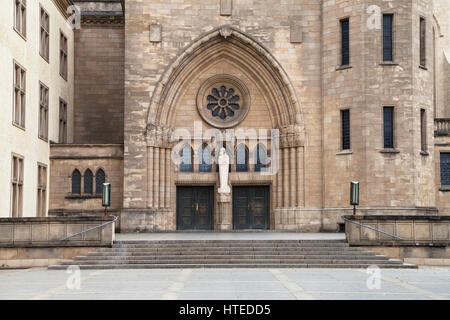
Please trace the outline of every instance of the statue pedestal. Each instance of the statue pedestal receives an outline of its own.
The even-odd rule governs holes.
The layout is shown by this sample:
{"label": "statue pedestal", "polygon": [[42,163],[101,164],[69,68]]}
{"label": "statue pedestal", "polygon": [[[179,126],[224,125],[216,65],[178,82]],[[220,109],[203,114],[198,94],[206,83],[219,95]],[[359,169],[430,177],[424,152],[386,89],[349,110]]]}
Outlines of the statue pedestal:
{"label": "statue pedestal", "polygon": [[218,209],[218,230],[225,231],[233,230],[232,205],[232,198],[231,193],[220,193],[217,195]]}

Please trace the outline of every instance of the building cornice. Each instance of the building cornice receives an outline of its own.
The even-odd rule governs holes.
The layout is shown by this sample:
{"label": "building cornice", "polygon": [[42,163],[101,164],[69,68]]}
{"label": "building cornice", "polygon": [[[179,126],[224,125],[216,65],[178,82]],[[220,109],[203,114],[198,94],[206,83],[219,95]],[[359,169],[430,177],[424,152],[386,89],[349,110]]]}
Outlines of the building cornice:
{"label": "building cornice", "polygon": [[67,12],[67,8],[73,4],[72,0],[52,0],[52,1],[58,9],[63,16],[67,19],[69,16],[69,14]]}

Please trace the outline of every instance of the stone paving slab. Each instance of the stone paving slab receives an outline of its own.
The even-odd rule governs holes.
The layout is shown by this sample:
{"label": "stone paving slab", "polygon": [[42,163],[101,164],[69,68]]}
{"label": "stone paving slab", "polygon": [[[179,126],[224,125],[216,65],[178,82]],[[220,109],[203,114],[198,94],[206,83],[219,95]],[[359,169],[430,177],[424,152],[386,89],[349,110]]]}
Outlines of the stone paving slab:
{"label": "stone paving slab", "polygon": [[366,282],[370,275],[363,269],[233,269],[135,270],[81,270],[81,289],[70,290],[67,286],[68,278],[74,275],[63,271],[53,271],[45,269],[11,270],[0,270],[0,300],[30,299],[39,300],[79,300],[83,299],[94,300],[215,300],[276,300],[311,299],[329,300],[405,300],[450,299],[450,268],[423,268],[416,270],[381,270],[380,289],[369,289]]}

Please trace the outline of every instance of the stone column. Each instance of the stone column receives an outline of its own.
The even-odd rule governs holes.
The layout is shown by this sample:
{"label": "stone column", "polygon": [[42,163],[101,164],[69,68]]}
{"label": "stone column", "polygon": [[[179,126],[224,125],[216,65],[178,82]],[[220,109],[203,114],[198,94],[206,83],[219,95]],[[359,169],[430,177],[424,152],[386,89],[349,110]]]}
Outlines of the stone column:
{"label": "stone column", "polygon": [[154,148],[149,146],[147,155],[148,167],[148,207],[153,207],[153,194],[154,166],[153,168],[154,160]]}
{"label": "stone column", "polygon": [[289,206],[289,195],[290,197],[289,188],[289,149],[284,147],[283,152],[283,173],[284,177],[283,182],[283,186],[282,191],[284,196],[283,203],[283,208],[285,208]]}
{"label": "stone column", "polygon": [[219,221],[218,229],[221,231],[229,230],[233,230],[232,204],[232,198],[231,194],[219,194],[217,195],[218,207],[218,211],[219,217],[218,221]]}
{"label": "stone column", "polygon": [[165,195],[165,208],[170,208],[171,192],[171,172],[172,168],[171,155],[171,149],[166,149],[165,166],[166,164],[165,177],[166,178],[165,183],[166,188]]}
{"label": "stone column", "polygon": [[295,164],[296,157],[295,148],[291,147],[293,148],[289,148],[289,157],[290,161],[289,176],[290,179],[289,183],[290,197],[290,202],[289,206],[292,208],[296,206],[296,195],[297,181],[296,174],[297,176],[296,163]]}
{"label": "stone column", "polygon": [[161,148],[160,151],[160,177],[159,182],[160,186],[159,195],[159,207],[164,209],[165,205],[165,181],[166,177],[165,176],[166,170],[165,156],[166,158],[165,152],[165,148]]}
{"label": "stone column", "polygon": [[160,168],[159,162],[160,158],[160,149],[158,148],[154,148],[154,181],[153,179],[154,185],[153,189],[154,193],[154,198],[153,200],[154,208],[159,208],[159,198],[160,186],[159,188],[160,172],[159,170]]}

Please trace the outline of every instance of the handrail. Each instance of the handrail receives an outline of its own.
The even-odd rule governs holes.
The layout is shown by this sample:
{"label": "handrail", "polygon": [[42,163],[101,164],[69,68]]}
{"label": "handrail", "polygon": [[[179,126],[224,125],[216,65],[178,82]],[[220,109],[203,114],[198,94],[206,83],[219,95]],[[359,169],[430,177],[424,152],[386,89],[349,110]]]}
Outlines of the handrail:
{"label": "handrail", "polygon": [[108,222],[98,226],[91,228],[88,229],[70,236],[64,238],[59,241],[66,241],[70,239],[88,232],[91,231],[98,229],[103,228],[107,226],[116,222],[119,218],[118,216],[115,216],[114,220]]}
{"label": "handrail", "polygon": [[402,238],[391,234],[377,229],[373,227],[362,224],[348,219],[344,217],[342,217],[343,220],[348,222],[359,226],[362,227],[378,232],[391,237],[395,239],[403,241],[404,239]]}

